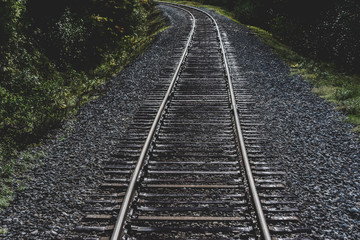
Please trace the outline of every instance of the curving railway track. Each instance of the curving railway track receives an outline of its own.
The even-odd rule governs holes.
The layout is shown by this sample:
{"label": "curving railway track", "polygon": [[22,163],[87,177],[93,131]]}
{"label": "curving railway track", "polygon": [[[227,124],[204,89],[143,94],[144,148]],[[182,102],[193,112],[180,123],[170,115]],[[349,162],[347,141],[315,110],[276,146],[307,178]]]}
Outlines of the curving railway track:
{"label": "curving railway track", "polygon": [[264,155],[261,150],[266,141],[261,134],[261,119],[253,110],[251,96],[243,86],[244,80],[241,75],[241,70],[231,55],[231,47],[220,32],[216,21],[207,13],[195,8],[171,5],[188,14],[191,20],[189,35],[179,40],[179,45],[168,67],[164,68],[158,87],[138,113],[129,133],[129,137],[120,144],[118,152],[112,154],[112,160],[105,163],[104,170],[107,177],[98,192],[93,195],[83,210],[88,213],[76,230],[85,238],[94,239],[252,239],[276,239],[309,238],[310,232],[296,215],[297,209],[296,198],[288,194],[282,177],[287,173],[282,171],[280,163],[272,162],[270,157]]}

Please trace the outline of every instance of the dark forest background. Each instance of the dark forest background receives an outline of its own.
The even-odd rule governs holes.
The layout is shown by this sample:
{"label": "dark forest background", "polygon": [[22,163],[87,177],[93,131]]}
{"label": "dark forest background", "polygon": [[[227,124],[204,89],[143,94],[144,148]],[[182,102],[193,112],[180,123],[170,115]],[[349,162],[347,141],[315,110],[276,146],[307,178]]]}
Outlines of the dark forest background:
{"label": "dark forest background", "polygon": [[356,0],[248,0],[194,0],[201,3],[222,6],[234,13],[236,19],[245,24],[254,25],[267,30],[277,39],[290,46],[295,50],[303,54],[313,58],[334,63],[342,70],[351,73],[360,73],[360,1]]}

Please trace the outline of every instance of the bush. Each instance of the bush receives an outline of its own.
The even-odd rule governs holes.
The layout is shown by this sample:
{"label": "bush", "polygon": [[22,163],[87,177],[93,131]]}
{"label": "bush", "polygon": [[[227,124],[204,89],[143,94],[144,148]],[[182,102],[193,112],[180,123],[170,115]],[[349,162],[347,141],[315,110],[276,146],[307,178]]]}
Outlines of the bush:
{"label": "bush", "polygon": [[29,23],[27,30],[29,36],[33,37],[35,41],[41,46],[43,52],[50,60],[55,62],[57,67],[63,71],[68,67],[80,70],[88,70],[93,68],[101,62],[103,53],[113,48],[120,39],[125,36],[134,34],[139,27],[144,24],[147,13],[144,9],[152,6],[148,1],[131,1],[85,0],[73,1],[69,0],[61,1],[35,0],[28,0],[26,4],[26,18]]}

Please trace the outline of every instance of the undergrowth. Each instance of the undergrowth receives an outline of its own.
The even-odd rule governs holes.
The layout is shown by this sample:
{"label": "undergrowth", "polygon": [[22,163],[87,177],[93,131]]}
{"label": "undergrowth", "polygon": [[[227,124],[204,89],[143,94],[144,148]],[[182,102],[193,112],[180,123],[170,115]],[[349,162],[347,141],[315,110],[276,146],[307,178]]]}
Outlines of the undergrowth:
{"label": "undergrowth", "polygon": [[[271,33],[255,26],[247,26],[252,32],[258,36],[260,40],[272,48],[275,53],[285,61],[291,70],[291,74],[296,74],[300,75],[305,79],[313,84],[313,92],[327,100],[332,102],[337,105],[337,109],[345,113],[347,117],[347,120],[355,125],[354,131],[360,133],[360,76],[355,74],[351,75],[340,71],[332,64],[313,60],[307,57],[302,56],[298,53],[294,51],[288,46],[282,43],[273,37]],[[203,7],[215,11],[219,14],[223,15],[238,23],[233,13],[217,6],[205,5],[198,2],[169,0],[165,2],[170,2],[183,4],[198,7]]]}

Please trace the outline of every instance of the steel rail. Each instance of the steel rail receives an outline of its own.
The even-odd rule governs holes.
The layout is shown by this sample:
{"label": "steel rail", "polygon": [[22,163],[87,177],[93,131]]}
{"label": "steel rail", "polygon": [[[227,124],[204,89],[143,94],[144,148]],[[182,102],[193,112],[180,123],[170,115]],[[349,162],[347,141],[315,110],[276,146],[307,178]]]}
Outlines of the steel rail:
{"label": "steel rail", "polygon": [[203,13],[211,18],[214,23],[216,27],[219,40],[226,72],[229,89],[232,107],[233,112],[235,121],[237,135],[242,155],[249,186],[257,215],[259,222],[262,235],[265,240],[271,240],[271,236],[265,216],[263,212],[262,206],[256,187],[250,164],[248,157],[244,139],[241,127],[240,119],[234,91],[230,71],[229,66],[227,60],[225,49],[221,36],[220,30],[216,21],[210,14],[200,9],[193,7],[189,6],[181,5],[182,6],[197,10]]}
{"label": "steel rail", "polygon": [[173,90],[175,84],[178,78],[180,71],[181,67],[188,52],[189,46],[195,30],[196,20],[192,13],[186,9],[180,8],[190,14],[192,21],[192,28],[190,32],[189,37],[182,55],[173,77],[171,81],[168,89],[158,110],[155,118],[145,142],[140,155],[136,166],[134,171],[132,175],[120,209],[117,220],[115,224],[111,240],[117,240],[121,238],[123,233],[123,230],[127,216],[128,211],[134,194],[135,190],[136,183],[140,174],[143,164],[159,123],[164,110]]}

